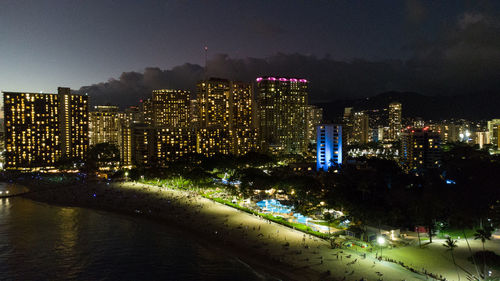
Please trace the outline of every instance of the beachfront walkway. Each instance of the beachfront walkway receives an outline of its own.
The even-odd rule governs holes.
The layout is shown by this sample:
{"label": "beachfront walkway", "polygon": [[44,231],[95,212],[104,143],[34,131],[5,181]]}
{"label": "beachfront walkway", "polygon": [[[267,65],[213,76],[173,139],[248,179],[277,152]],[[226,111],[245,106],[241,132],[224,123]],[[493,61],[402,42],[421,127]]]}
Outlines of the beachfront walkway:
{"label": "beachfront walkway", "polygon": [[[365,259],[363,254],[351,250],[341,249],[331,249],[328,242],[281,225],[269,222],[257,216],[249,214],[204,198],[193,192],[175,190],[137,183],[129,183],[116,184],[118,188],[135,190],[152,195],[160,200],[166,200],[172,205],[181,206],[176,208],[161,207],[160,212],[172,212],[169,216],[174,216],[204,230],[204,232],[226,244],[240,245],[267,257],[279,263],[284,263],[306,272],[316,272],[316,277],[330,270],[330,278],[336,280],[359,280],[363,278],[370,280],[429,280],[424,276],[413,273],[395,264],[376,260],[373,254],[368,254]],[[152,206],[160,206],[151,201]],[[149,212],[149,210],[140,210],[140,212]],[[451,276],[447,280],[452,280]]]}
{"label": "beachfront walkway", "polygon": [[[365,254],[349,249],[331,249],[328,242],[281,225],[267,221],[259,216],[253,215],[213,201],[203,197],[193,191],[173,189],[131,182],[107,184],[103,183],[81,184],[51,188],[28,195],[33,199],[48,202],[75,206],[92,207],[147,216],[182,225],[209,243],[214,242],[253,266],[263,264],[266,270],[272,269],[287,276],[283,280],[362,280],[432,280],[430,277],[412,272],[397,264],[376,260],[374,252]],[[389,250],[384,248],[384,256],[396,257],[400,255],[405,263],[419,270],[425,268],[428,272],[443,276],[448,280],[457,280],[453,265],[447,260],[441,243],[436,242],[431,245],[439,255],[431,257],[414,255],[414,246]],[[416,258],[421,263],[415,264]],[[459,244],[459,249],[464,248]]]}

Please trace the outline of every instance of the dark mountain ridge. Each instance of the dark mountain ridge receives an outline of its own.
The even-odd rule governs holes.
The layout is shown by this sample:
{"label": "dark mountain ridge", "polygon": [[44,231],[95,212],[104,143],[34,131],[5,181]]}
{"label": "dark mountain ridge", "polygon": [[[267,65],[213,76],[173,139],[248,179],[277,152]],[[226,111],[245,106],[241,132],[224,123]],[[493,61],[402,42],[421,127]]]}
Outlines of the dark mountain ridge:
{"label": "dark mountain ridge", "polygon": [[462,119],[475,120],[486,120],[496,118],[500,118],[500,92],[485,92],[474,94],[450,96],[428,96],[413,92],[392,92],[384,92],[372,97],[356,99],[343,99],[330,102],[314,104],[324,109],[324,119],[331,121],[338,122],[342,116],[345,107],[353,107],[355,111],[359,110],[380,109],[387,108],[390,102],[397,101],[402,103],[403,111],[403,117],[421,117],[426,120]]}

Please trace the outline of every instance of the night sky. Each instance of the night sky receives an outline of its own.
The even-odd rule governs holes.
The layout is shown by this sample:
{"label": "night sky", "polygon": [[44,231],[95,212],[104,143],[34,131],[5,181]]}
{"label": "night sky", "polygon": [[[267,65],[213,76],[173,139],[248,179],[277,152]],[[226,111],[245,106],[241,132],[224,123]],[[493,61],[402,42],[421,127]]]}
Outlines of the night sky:
{"label": "night sky", "polygon": [[[28,1],[6,0],[0,3],[0,89],[7,91],[36,91],[53,92],[59,86],[68,86],[76,90],[84,86],[96,85],[81,89],[102,96],[128,95],[130,103],[152,87],[188,87],[203,75],[204,56],[203,45],[209,47],[209,74],[244,80],[252,79],[258,74],[299,75],[313,81],[313,99],[326,100],[339,96],[357,96],[368,95],[387,90],[419,91],[427,94],[452,93],[459,89],[467,91],[494,89],[499,82],[489,81],[500,74],[500,1],[339,1],[293,1],[289,0],[243,1],[180,1],[88,1]],[[464,81],[462,85],[455,85],[454,81]],[[99,83],[112,79],[111,83]]]}

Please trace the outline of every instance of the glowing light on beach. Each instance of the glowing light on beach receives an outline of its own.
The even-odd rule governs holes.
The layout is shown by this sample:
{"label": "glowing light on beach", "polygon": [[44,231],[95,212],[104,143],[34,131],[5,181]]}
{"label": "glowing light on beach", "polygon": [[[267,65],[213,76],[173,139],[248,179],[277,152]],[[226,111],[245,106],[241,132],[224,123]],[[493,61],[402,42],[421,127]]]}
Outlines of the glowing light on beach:
{"label": "glowing light on beach", "polygon": [[380,245],[384,245],[385,243],[385,238],[381,236],[380,235],[377,239],[377,243]]}

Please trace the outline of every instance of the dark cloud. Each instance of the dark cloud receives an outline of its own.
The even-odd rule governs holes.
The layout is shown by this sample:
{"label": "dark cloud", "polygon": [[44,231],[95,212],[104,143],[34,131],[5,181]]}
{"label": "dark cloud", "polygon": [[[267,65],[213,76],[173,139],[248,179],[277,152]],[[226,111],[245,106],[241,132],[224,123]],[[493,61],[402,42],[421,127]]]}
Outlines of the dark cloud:
{"label": "dark cloud", "polygon": [[422,22],[425,18],[427,14],[426,8],[420,0],[406,0],[406,12],[407,20],[412,23],[414,24],[418,24]]}
{"label": "dark cloud", "polygon": [[455,26],[445,31],[436,41],[417,44],[414,50],[414,56],[409,62],[411,68],[421,79],[417,81],[423,85],[421,89],[434,93],[441,88],[442,94],[486,91],[498,91],[500,84],[499,78],[500,72],[500,25],[497,19],[478,13],[464,13],[458,20]]}
{"label": "dark cloud", "polygon": [[87,93],[90,95],[92,104],[104,104],[108,103],[115,104],[122,106],[136,105],[140,99],[146,98],[150,96],[153,89],[167,88],[184,89],[193,90],[193,86],[198,80],[202,79],[204,71],[201,66],[192,64],[186,64],[175,67],[170,70],[163,70],[154,67],[146,68],[143,73],[133,72],[123,72],[118,79],[110,79],[109,81],[82,87],[79,90],[80,93]]}
{"label": "dark cloud", "polygon": [[[444,95],[467,94],[477,92],[498,92],[500,86],[500,25],[497,19],[478,13],[464,13],[452,27],[447,29],[434,41],[422,41],[412,46],[413,57],[406,61],[397,60],[389,61],[370,61],[359,59],[347,61],[338,61],[327,56],[323,58],[299,54],[284,54],[280,53],[264,58],[232,58],[224,54],[215,55],[208,62],[208,75],[212,76],[245,81],[253,81],[257,77],[263,75],[302,77],[310,80],[310,100],[314,102],[334,100],[339,98],[368,96],[387,91],[413,91],[428,95]],[[198,65],[185,64],[168,70],[163,70],[156,68],[147,68],[143,73],[125,72],[117,79],[81,88],[80,92],[88,92],[95,103],[109,102],[124,105],[136,104],[139,99],[150,95],[152,89],[163,88],[175,88],[192,90],[194,96],[195,83],[204,77],[204,68]]]}

